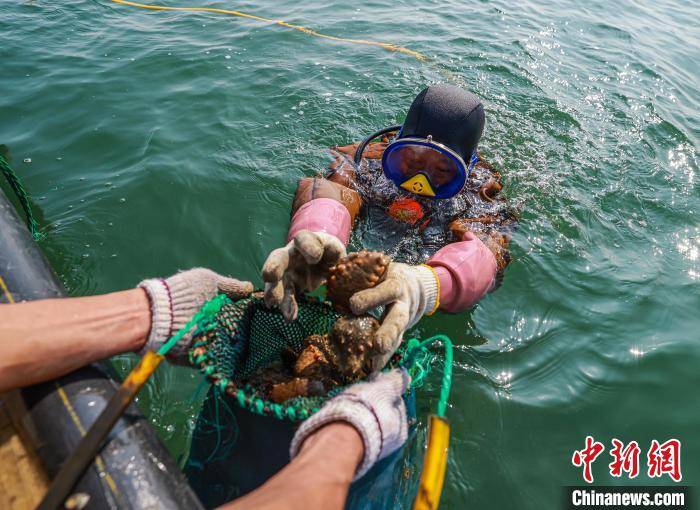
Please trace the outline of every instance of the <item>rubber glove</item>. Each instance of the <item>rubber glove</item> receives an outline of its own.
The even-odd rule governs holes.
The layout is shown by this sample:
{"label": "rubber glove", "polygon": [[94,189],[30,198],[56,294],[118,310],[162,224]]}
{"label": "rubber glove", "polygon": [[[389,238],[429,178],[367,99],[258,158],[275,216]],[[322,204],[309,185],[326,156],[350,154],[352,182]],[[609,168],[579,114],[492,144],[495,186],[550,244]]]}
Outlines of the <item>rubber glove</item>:
{"label": "rubber glove", "polygon": [[[239,299],[253,293],[253,283],[222,276],[206,268],[196,268],[181,272],[165,279],[146,279],[137,286],[144,289],[149,299],[151,308],[151,329],[146,343],[140,352],[141,355],[150,350],[156,351],[174,334],[187,324],[206,302],[222,291],[234,299]],[[168,357],[175,361],[181,361],[185,359],[192,340],[192,333],[187,333],[169,352]]]}
{"label": "rubber glove", "polygon": [[408,433],[407,412],[402,396],[410,382],[410,377],[405,369],[394,369],[387,372],[375,372],[367,382],[356,383],[325,403],[320,410],[303,422],[295,434],[290,447],[290,458],[295,457],[306,439],[323,426],[331,422],[344,421],[356,428],[362,439],[364,446],[364,455],[353,480],[361,478],[374,464],[400,448],[406,440]]}
{"label": "rubber glove", "polygon": [[306,292],[313,291],[325,282],[329,268],[346,255],[346,249],[342,242],[335,236],[322,232],[313,232],[301,229],[285,247],[276,249],[270,253],[263,267],[263,279],[265,283],[265,301],[268,306],[279,307],[286,321],[292,321],[297,318],[298,308],[295,296],[296,292]]}
{"label": "rubber glove", "polygon": [[387,309],[382,319],[381,324],[375,335],[375,342],[381,354],[372,358],[372,369],[377,370],[382,369],[401,343],[404,331],[416,324],[424,314],[433,314],[439,305],[439,287],[438,278],[433,268],[425,265],[415,266],[391,262],[387,270],[387,275],[381,283],[375,287],[355,293],[350,299],[350,306],[353,313],[359,315],[381,305],[386,305]]}

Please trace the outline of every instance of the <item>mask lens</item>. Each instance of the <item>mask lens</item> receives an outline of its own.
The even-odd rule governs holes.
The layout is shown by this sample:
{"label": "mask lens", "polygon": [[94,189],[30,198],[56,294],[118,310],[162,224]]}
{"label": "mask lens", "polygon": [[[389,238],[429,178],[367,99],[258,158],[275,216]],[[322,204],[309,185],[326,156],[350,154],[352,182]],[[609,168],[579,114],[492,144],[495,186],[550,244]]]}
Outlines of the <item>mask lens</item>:
{"label": "mask lens", "polygon": [[426,146],[412,145],[405,145],[392,151],[387,158],[387,163],[401,175],[407,179],[413,177],[419,173],[423,173],[430,181],[433,186],[437,188],[452,181],[459,174],[457,164],[453,159],[434,149]]}
{"label": "mask lens", "polygon": [[428,145],[419,143],[400,143],[386,149],[383,160],[384,171],[393,181],[399,185],[420,174],[427,178],[436,198],[444,198],[452,196],[458,192],[462,187],[466,178],[466,169],[462,168],[456,157]]}

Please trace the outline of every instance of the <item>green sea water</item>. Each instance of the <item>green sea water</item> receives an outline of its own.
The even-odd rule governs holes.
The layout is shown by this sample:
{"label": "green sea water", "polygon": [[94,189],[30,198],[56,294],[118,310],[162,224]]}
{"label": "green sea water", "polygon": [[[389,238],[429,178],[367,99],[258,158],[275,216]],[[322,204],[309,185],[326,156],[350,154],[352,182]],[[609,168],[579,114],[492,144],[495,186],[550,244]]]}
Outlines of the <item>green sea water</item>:
{"label": "green sea water", "polygon": [[[700,411],[697,394],[700,378],[700,198],[696,150],[700,141],[700,6],[694,0],[504,2],[500,1],[290,2],[167,1],[167,5],[203,5],[232,9],[304,25],[327,34],[397,43],[430,56],[429,62],[374,47],[329,41],[266,23],[222,15],[150,12],[101,0],[29,1],[0,3],[0,138],[33,198],[46,236],[40,245],[72,296],[129,288],[146,278],[200,265],[260,283],[259,268],[267,253],[284,242],[296,181],[327,166],[327,146],[351,142],[380,127],[401,122],[414,95],[429,83],[446,82],[466,87],[483,97],[488,117],[481,149],[504,174],[506,194],[520,212],[520,226],[512,240],[513,259],[501,287],[468,313],[435,316],[414,327],[412,335],[448,334],[458,344],[451,404],[447,412],[453,430],[443,508],[559,508],[563,486],[584,483],[571,458],[589,434],[609,448],[612,437],[640,443],[642,472],[635,480],[610,477],[607,452],[592,466],[596,484],[672,484],[670,478],[648,479],[645,454],[651,439],[682,441],[682,485],[700,483]],[[199,404],[200,375],[184,368],[161,368],[139,401],[175,458],[184,456]],[[421,424],[437,397],[440,366],[418,395]],[[123,356],[115,362],[125,372],[134,360]]]}

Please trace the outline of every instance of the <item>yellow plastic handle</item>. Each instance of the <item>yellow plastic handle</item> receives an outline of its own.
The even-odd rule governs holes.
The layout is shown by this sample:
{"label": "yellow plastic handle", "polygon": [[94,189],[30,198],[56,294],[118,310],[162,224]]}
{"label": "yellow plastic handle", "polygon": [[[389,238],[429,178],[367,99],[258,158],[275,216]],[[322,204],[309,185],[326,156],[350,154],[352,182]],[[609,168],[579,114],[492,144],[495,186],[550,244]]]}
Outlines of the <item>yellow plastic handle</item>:
{"label": "yellow plastic handle", "polygon": [[419,489],[412,510],[434,510],[438,508],[446,470],[450,433],[449,423],[445,419],[431,414],[429,423],[427,448],[425,454]]}
{"label": "yellow plastic handle", "polygon": [[142,387],[164,359],[165,357],[153,351],[147,351],[138,364],[128,375],[121,386],[129,389],[129,393],[135,393]]}

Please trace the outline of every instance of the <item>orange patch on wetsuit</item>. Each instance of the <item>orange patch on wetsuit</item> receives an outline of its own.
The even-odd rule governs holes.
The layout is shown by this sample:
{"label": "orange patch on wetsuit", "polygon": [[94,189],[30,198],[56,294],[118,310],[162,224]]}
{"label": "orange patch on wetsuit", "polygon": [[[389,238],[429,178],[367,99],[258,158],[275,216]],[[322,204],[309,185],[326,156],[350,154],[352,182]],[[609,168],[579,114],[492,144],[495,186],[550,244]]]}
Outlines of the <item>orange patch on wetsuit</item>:
{"label": "orange patch on wetsuit", "polygon": [[399,221],[413,225],[420,221],[426,215],[421,205],[416,201],[410,198],[401,198],[392,203],[388,210],[388,214],[393,218]]}

